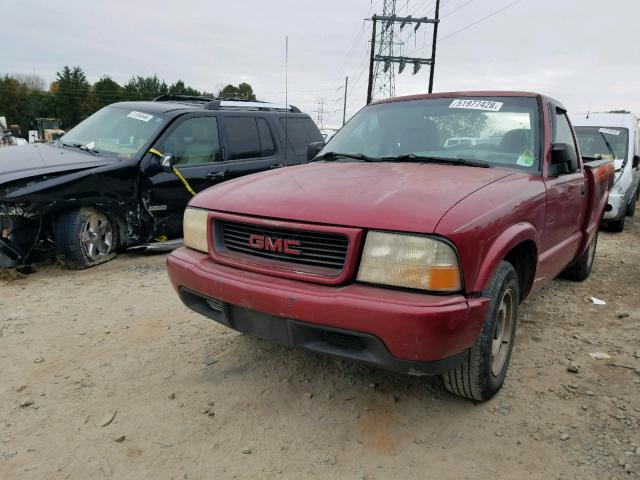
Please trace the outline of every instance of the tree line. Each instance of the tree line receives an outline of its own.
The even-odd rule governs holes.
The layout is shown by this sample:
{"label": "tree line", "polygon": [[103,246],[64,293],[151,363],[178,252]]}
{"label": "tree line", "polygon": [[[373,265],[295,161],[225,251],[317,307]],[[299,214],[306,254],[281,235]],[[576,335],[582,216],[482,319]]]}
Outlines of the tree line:
{"label": "tree line", "polygon": [[214,96],[221,98],[239,98],[249,100],[256,100],[252,87],[244,82],[236,86],[229,84],[219,91],[217,95],[196,89],[186,84],[181,80],[168,84],[156,76],[133,76],[126,84],[121,85],[106,74],[93,84],[88,81],[82,68],[65,66],[56,74],[56,78],[47,88],[45,80],[37,74],[5,74],[0,77],[0,116],[6,117],[8,124],[18,124],[25,138],[34,118],[53,117],[60,119],[64,130],[68,130],[87,117],[104,106],[121,101],[130,101],[151,100],[161,95],[181,95]]}

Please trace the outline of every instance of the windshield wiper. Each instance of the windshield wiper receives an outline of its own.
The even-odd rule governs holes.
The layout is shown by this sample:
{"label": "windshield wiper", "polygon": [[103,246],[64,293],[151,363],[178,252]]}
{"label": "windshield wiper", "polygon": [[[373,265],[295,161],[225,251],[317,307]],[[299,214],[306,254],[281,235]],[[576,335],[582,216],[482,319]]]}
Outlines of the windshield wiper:
{"label": "windshield wiper", "polygon": [[615,153],[611,145],[605,136],[604,133],[599,131],[598,133],[600,134],[606,145],[607,149],[608,149],[610,154],[612,155],[613,159],[617,158]]}
{"label": "windshield wiper", "polygon": [[403,154],[403,155],[383,157],[378,160],[383,161],[407,161],[424,162],[443,163],[466,166],[484,168],[490,168],[490,164],[482,161],[470,160],[458,158],[451,158],[430,156],[426,156],[411,154]]}
{"label": "windshield wiper", "polygon": [[97,150],[89,148],[87,145],[84,145],[80,143],[70,143],[62,142],[62,145],[65,146],[70,147],[77,148],[83,151],[87,151],[93,155],[98,155],[99,153]]}
{"label": "windshield wiper", "polygon": [[381,161],[378,158],[370,157],[360,153],[353,154],[349,153],[328,152],[324,154],[313,158],[309,162],[319,161],[320,160],[335,161],[341,158],[348,158],[355,159],[368,162]]}

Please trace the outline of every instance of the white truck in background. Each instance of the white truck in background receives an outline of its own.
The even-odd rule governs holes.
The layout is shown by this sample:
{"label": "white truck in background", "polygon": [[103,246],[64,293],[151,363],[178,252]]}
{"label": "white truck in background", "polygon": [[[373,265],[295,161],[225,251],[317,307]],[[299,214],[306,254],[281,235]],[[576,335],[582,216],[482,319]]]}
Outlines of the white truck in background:
{"label": "white truck in background", "polygon": [[634,215],[637,200],[640,195],[640,138],[638,134],[638,118],[628,112],[613,112],[609,113],[592,113],[571,118],[578,140],[582,156],[599,159],[614,159],[615,169],[614,186],[610,192],[602,223],[612,231],[619,232],[624,229],[625,217]]}

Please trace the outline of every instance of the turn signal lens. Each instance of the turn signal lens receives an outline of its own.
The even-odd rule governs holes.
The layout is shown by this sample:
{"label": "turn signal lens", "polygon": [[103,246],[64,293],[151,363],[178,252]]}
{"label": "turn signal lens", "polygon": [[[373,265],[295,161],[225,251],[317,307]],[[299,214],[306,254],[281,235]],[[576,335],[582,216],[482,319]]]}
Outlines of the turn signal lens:
{"label": "turn signal lens", "polygon": [[188,247],[206,253],[208,252],[207,225],[208,227],[208,211],[194,208],[187,208],[185,211],[183,221],[183,230],[184,244]]}
{"label": "turn signal lens", "polygon": [[462,285],[461,274],[456,253],[450,245],[434,238],[422,236],[391,233],[374,231],[367,234],[357,280],[363,282],[440,292],[454,292],[460,290]]}

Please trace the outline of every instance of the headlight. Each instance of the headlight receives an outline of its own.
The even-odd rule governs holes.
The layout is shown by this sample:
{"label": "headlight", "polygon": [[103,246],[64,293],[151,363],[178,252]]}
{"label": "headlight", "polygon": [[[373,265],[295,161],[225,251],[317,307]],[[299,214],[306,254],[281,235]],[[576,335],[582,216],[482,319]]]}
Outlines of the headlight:
{"label": "headlight", "polygon": [[423,236],[378,232],[373,231],[367,234],[357,280],[364,282],[416,289],[443,292],[453,292],[461,289],[461,274],[456,253],[452,247],[445,242],[432,238]]}
{"label": "headlight", "polygon": [[183,230],[184,244],[188,247],[205,253],[208,252],[208,240],[207,236],[208,216],[208,211],[194,208],[186,208],[183,221]]}

